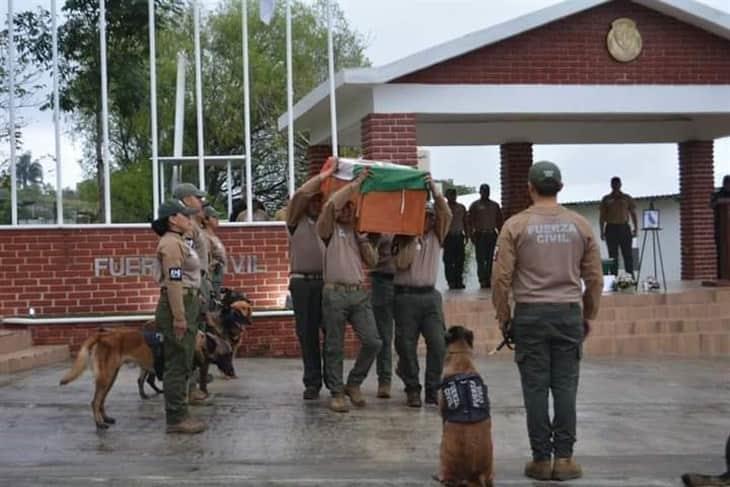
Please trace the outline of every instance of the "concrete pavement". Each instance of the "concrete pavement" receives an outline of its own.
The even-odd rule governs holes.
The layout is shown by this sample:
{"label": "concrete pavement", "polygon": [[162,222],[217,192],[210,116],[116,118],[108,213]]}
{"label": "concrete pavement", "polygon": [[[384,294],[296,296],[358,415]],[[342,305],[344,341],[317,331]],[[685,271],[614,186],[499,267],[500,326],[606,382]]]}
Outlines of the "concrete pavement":
{"label": "concrete pavement", "polygon": [[[118,420],[108,431],[96,432],[89,405],[93,389],[90,372],[66,387],[57,384],[70,363],[0,377],[0,485],[86,486],[105,482],[118,485],[370,486],[437,486],[429,477],[437,470],[441,423],[435,408],[407,409],[398,383],[390,400],[376,399],[374,370],[364,386],[369,407],[342,415],[327,411],[327,393],[318,402],[302,403],[299,360],[241,359],[236,364],[240,377],[232,381],[217,380],[209,387],[215,395],[211,405],[193,410],[210,423],[207,433],[192,437],[165,434],[161,396],[144,402],[136,395],[136,369],[124,367],[107,401],[107,412]],[[564,485],[581,486],[680,486],[679,475],[687,470],[713,472],[724,470],[723,449],[730,427],[730,360],[611,361],[588,360],[583,363],[578,411],[579,427],[576,454],[585,471],[585,478]],[[497,486],[551,485],[532,482],[521,475],[529,451],[517,369],[510,361],[479,358],[479,367],[491,391]]]}

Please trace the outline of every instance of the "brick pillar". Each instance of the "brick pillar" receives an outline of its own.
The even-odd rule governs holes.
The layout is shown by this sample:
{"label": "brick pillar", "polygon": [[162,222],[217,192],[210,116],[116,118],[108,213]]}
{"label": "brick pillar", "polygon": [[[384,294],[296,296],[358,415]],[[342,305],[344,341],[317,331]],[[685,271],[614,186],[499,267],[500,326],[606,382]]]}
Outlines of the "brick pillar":
{"label": "brick pillar", "polygon": [[328,157],[332,155],[332,145],[315,145],[307,147],[307,158],[309,170],[309,175],[310,177],[318,174]]}
{"label": "brick pillar", "polygon": [[689,141],[678,144],[679,154],[680,210],[681,246],[681,275],[683,280],[715,279],[717,274],[717,260],[713,229],[714,222],[713,213],[709,206],[710,196],[714,189],[713,141]]}
{"label": "brick pillar", "polygon": [[417,165],[416,130],[415,114],[370,114],[361,121],[361,141],[363,157],[370,160],[388,161],[413,166]]}
{"label": "brick pillar", "polygon": [[532,143],[508,143],[500,145],[501,161],[501,190],[502,210],[505,219],[525,209],[530,205],[530,201],[527,189],[528,173],[533,161]]}

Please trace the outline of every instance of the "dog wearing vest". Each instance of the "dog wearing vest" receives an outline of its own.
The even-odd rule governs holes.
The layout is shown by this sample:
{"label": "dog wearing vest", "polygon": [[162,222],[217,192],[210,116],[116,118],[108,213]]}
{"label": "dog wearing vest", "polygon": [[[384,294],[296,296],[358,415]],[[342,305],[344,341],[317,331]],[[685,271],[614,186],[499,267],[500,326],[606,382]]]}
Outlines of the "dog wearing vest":
{"label": "dog wearing vest", "polygon": [[[141,397],[147,399],[143,386],[146,381],[158,392],[162,392],[154,384],[155,375],[162,374],[165,365],[156,360],[160,349],[154,344],[157,334],[154,330],[154,322],[147,322],[143,330],[133,329],[99,329],[97,333],[84,341],[72,367],[60,381],[60,385],[65,385],[77,379],[84,371],[88,363],[95,378],[95,391],[91,406],[97,429],[106,429],[117,421],[107,415],[105,409],[105,400],[115,381],[121,366],[126,363],[133,363],[141,367],[138,383],[138,389]],[[235,376],[232,362],[233,352],[240,341],[243,325],[250,323],[252,309],[249,301],[244,298],[225,305],[221,310],[217,320],[208,321],[210,325],[220,326],[215,330],[220,336],[209,332],[196,346],[196,360],[202,360],[207,381],[207,363],[214,362],[224,374]]]}
{"label": "dog wearing vest", "polygon": [[447,352],[444,363],[443,378],[439,394],[439,407],[443,422],[442,438],[440,452],[440,468],[438,479],[443,485],[452,486],[485,487],[493,485],[493,448],[492,443],[490,409],[487,388],[473,363],[473,332],[461,326],[453,326],[448,329],[445,337]]}

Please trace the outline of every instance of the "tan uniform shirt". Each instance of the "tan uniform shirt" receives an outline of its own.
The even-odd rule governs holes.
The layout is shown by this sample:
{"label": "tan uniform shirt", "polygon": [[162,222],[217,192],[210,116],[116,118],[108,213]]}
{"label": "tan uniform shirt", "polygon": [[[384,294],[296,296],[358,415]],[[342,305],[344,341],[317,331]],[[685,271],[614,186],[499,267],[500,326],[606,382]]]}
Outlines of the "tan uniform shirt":
{"label": "tan uniform shirt", "polygon": [[491,200],[484,202],[480,199],[471,204],[468,214],[471,230],[477,232],[490,232],[495,230],[499,231],[503,224],[503,218],[501,210],[498,204]]}
{"label": "tan uniform shirt", "polygon": [[310,274],[321,274],[323,270],[323,260],[325,247],[316,230],[316,222],[306,215],[306,209],[312,197],[320,192],[321,176],[314,176],[296,191],[287,207],[287,225],[289,232],[289,256],[291,273]]}
{"label": "tan uniform shirt", "polygon": [[603,197],[600,207],[600,216],[601,220],[609,224],[624,224],[628,222],[632,212],[636,211],[636,206],[632,197],[620,191],[618,194],[611,193]]}
{"label": "tan uniform shirt", "polygon": [[226,268],[227,258],[225,247],[218,236],[206,230],[206,234],[209,240],[210,250],[210,262],[209,272],[212,276],[216,268]]}
{"label": "tan uniform shirt", "polygon": [[467,213],[467,209],[464,205],[459,203],[452,204],[454,205],[448,204],[453,216],[449,230],[449,234],[464,234],[466,230],[465,221]]}
{"label": "tan uniform shirt", "polygon": [[435,202],[435,211],[436,221],[433,230],[422,236],[404,239],[399,237],[394,247],[396,272],[394,280],[394,284],[402,286],[419,287],[433,287],[436,282],[443,243],[451,223],[452,213],[444,197],[436,197]]}
{"label": "tan uniform shirt", "polygon": [[320,237],[324,240],[326,247],[324,259],[324,282],[331,284],[362,284],[364,277],[361,260],[369,267],[375,266],[378,260],[378,254],[374,247],[366,236],[359,236],[355,234],[354,227],[341,225],[336,223],[336,213],[359,191],[360,181],[356,180],[334,193],[324,206],[317,222],[317,230]]}
{"label": "tan uniform shirt", "polygon": [[183,292],[185,288],[199,289],[201,284],[200,267],[200,261],[196,252],[183,236],[174,232],[168,232],[160,238],[156,252],[160,271],[159,278],[160,287],[166,289],[174,321],[185,321],[185,311],[183,297]]}
{"label": "tan uniform shirt", "polygon": [[204,229],[193,219],[193,227],[192,234],[193,246],[197,253],[200,260],[200,269],[205,271],[207,273],[209,268],[210,256],[210,245],[208,236]]}
{"label": "tan uniform shirt", "polygon": [[[270,220],[268,215],[265,210],[258,209],[254,211],[252,218],[252,222],[266,221]],[[238,216],[236,220],[238,222],[248,222],[248,210],[243,210]]]}
{"label": "tan uniform shirt", "polygon": [[393,235],[382,235],[378,240],[377,245],[378,261],[373,271],[386,274],[395,274],[395,263],[392,252]]}
{"label": "tan uniform shirt", "polygon": [[[585,319],[592,320],[597,315],[603,284],[602,270],[599,248],[588,221],[580,215],[561,206],[550,207],[531,207],[509,219],[505,224],[498,238],[492,282],[493,292],[492,297],[499,323],[510,320],[509,292],[511,288],[516,303],[564,303],[583,302],[583,314]],[[587,288],[582,292],[581,277]]]}

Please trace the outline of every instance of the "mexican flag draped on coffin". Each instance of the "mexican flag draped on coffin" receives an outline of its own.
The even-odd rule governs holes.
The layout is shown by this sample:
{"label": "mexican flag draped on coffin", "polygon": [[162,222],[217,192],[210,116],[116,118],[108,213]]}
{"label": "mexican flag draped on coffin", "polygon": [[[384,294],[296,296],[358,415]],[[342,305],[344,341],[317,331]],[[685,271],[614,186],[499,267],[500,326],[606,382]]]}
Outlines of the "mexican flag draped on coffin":
{"label": "mexican flag draped on coffin", "polygon": [[322,183],[322,190],[326,197],[355,179],[365,168],[369,168],[370,176],[363,182],[357,204],[357,231],[409,235],[422,235],[423,229],[426,203],[428,195],[425,180],[426,172],[407,166],[386,162],[341,158],[337,159],[330,157],[324,165],[323,170],[337,163],[337,169],[333,176]]}

